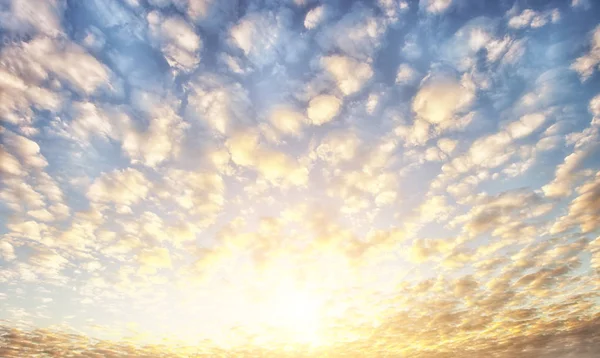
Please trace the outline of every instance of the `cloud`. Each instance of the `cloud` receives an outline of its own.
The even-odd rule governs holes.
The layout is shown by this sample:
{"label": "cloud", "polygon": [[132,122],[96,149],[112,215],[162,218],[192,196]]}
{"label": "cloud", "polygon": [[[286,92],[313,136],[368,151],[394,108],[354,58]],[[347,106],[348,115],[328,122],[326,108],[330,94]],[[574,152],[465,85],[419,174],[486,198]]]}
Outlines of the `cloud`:
{"label": "cloud", "polygon": [[23,175],[24,172],[17,158],[7,151],[0,145],[0,159],[2,159],[0,162],[0,171],[5,174],[17,176]]}
{"label": "cloud", "polygon": [[193,83],[188,99],[188,117],[196,116],[203,121],[211,128],[222,134],[228,134],[241,124],[250,123],[252,110],[247,90],[240,84],[224,78],[208,75],[210,76],[199,76]]}
{"label": "cloud", "polygon": [[400,64],[398,68],[395,81],[397,84],[408,85],[414,84],[419,79],[420,75],[414,68],[407,64]]}
{"label": "cloud", "polygon": [[253,12],[247,14],[231,28],[229,33],[234,44],[241,49],[248,60],[255,66],[259,68],[272,64],[280,59],[295,61],[295,49],[292,47],[299,45],[301,40],[288,31],[289,13],[284,11],[277,13],[269,11]]}
{"label": "cloud", "polygon": [[[66,351],[89,357],[172,356],[175,345],[180,355],[285,356],[341,356],[482,357],[594,357],[600,347],[595,275],[600,267],[598,142],[600,131],[600,99],[587,82],[596,74],[597,23],[579,11],[592,3],[572,0],[569,6],[523,7],[513,1],[499,6],[447,0],[349,2],[321,2],[310,0],[134,0],[46,1],[0,0],[0,213],[0,281],[7,327],[0,325],[0,356],[33,356]],[[302,298],[319,302],[320,312],[311,314],[314,326],[274,317],[274,305],[303,305]],[[72,312],[57,316],[59,303],[66,302]]]}
{"label": "cloud", "polygon": [[600,218],[600,207],[598,203],[600,200],[600,173],[596,173],[596,175],[577,189],[578,196],[570,203],[567,215],[560,218],[551,228],[551,233],[559,233],[578,225],[582,233],[587,233],[592,232],[600,227],[598,223]]}
{"label": "cloud", "polygon": [[175,202],[189,214],[201,216],[200,224],[210,224],[221,210],[225,200],[225,183],[221,175],[210,170],[198,171],[187,171],[174,169],[170,169],[166,174],[164,182],[159,184],[155,189],[158,197],[165,200],[171,200]]}
{"label": "cloud", "polygon": [[233,135],[226,141],[226,145],[230,152],[232,161],[239,166],[252,168],[257,170],[264,178],[274,184],[282,181],[285,184],[297,186],[301,186],[305,185],[308,178],[308,169],[304,167],[295,159],[283,152],[271,149],[261,144],[259,135],[256,131],[248,130],[239,132]]}
{"label": "cloud", "polygon": [[304,22],[304,27],[309,30],[317,28],[327,17],[327,13],[328,11],[326,5],[320,5],[308,11],[305,17]]}
{"label": "cloud", "polygon": [[280,132],[286,135],[299,136],[306,125],[308,121],[304,114],[297,110],[288,106],[282,105],[272,108],[269,118],[270,123]]}
{"label": "cloud", "polygon": [[35,142],[25,137],[6,131],[3,135],[5,145],[15,154],[16,158],[20,159],[20,163],[26,168],[36,170],[42,169],[48,165],[47,161],[40,152],[40,146]]}
{"label": "cloud", "polygon": [[[524,237],[524,232],[520,231],[524,226],[518,225],[505,231],[502,227],[510,227],[510,224],[516,223],[528,216],[530,216],[534,206],[542,204],[541,198],[537,194],[525,192],[524,190],[515,190],[501,193],[495,196],[483,196],[478,199],[479,203],[471,207],[470,211],[466,214],[457,217],[453,220],[452,225],[461,224],[464,232],[468,233],[472,237],[476,237],[488,231],[492,231],[492,235],[506,237]],[[539,212],[536,214],[540,215],[544,212]]]}
{"label": "cloud", "polygon": [[0,196],[8,207],[15,211],[22,211],[26,208],[32,210],[39,209],[44,207],[44,197],[30,185],[17,178],[11,178],[9,179],[4,179],[3,182],[4,187],[0,192]]}
{"label": "cloud", "polygon": [[9,5],[5,6],[9,9],[0,12],[1,27],[15,34],[34,34],[38,33],[53,37],[58,36],[63,32],[61,24],[63,14],[65,7],[64,2],[59,0],[43,1],[38,0],[34,1],[13,0]]}
{"label": "cloud", "polygon": [[589,10],[591,7],[591,3],[588,1],[590,0],[572,0],[571,5],[571,7],[578,9]]}
{"label": "cloud", "polygon": [[425,222],[436,221],[443,221],[447,219],[453,208],[447,203],[447,199],[443,196],[433,196],[424,201],[419,208],[420,216],[421,221]]}
{"label": "cloud", "polygon": [[42,71],[48,71],[42,76],[47,76],[48,72],[53,73],[65,84],[70,86],[77,92],[84,94],[90,94],[104,86],[110,89],[110,81],[112,74],[110,70],[78,45],[69,41],[59,44],[51,38],[47,37],[39,37],[17,48],[12,48],[8,51],[4,53],[5,58],[10,59],[10,62],[16,61],[20,61],[32,70],[41,67]]}
{"label": "cloud", "polygon": [[375,52],[381,44],[382,38],[387,28],[386,23],[379,18],[373,15],[372,11],[363,6],[355,5],[350,12],[345,15],[338,21],[328,26],[322,26],[316,37],[317,42],[325,53],[332,52],[336,50],[359,61],[367,61],[372,58]]}
{"label": "cloud", "polygon": [[432,124],[446,127],[450,126],[449,122],[453,120],[455,115],[471,104],[474,98],[474,89],[464,85],[460,82],[451,78],[441,78],[424,84],[414,98],[412,104],[413,111],[421,118]]}
{"label": "cloud", "polygon": [[600,63],[600,26],[597,26],[591,35],[590,47],[589,52],[582,56],[577,58],[573,64],[571,65],[571,69],[575,70],[580,76],[583,81],[587,80],[594,72]]}
{"label": "cloud", "polygon": [[533,10],[529,9],[525,9],[519,14],[511,17],[508,22],[508,26],[516,29],[520,29],[528,27],[535,28],[539,28],[545,26],[549,22],[554,23],[560,21],[560,12],[556,9],[543,13],[539,13]]}
{"label": "cloud", "polygon": [[[177,102],[173,103],[167,98],[160,98],[150,93],[136,92],[132,95],[138,114],[143,114],[142,118],[137,118],[134,122],[127,112],[113,111],[106,113],[92,107],[88,108],[86,115],[75,119],[74,129],[86,137],[90,132],[120,140],[122,151],[135,163],[141,163],[150,167],[155,167],[171,158],[178,156],[184,133],[188,126],[177,113]],[[142,130],[140,120],[146,120],[148,124]]]}
{"label": "cloud", "polygon": [[159,269],[164,268],[170,268],[172,264],[171,258],[168,249],[164,248],[160,248],[156,247],[156,248],[142,250],[140,254],[138,255],[138,259],[141,265],[140,272],[144,274],[155,274]]}
{"label": "cloud", "polygon": [[11,261],[15,259],[16,259],[16,257],[13,245],[11,245],[11,243],[4,241],[0,243],[0,256],[6,261]]}
{"label": "cloud", "polygon": [[511,122],[506,128],[506,129],[513,139],[518,139],[526,137],[530,135],[537,129],[546,121],[546,117],[541,113],[534,113],[523,116],[517,121]]}
{"label": "cloud", "polygon": [[338,87],[344,95],[350,95],[360,91],[371,78],[373,75],[373,71],[369,64],[356,61],[349,57],[335,55],[324,57],[321,60],[322,65],[336,81]]}
{"label": "cloud", "polygon": [[324,138],[321,141],[315,150],[315,153],[318,158],[332,165],[337,165],[343,162],[351,161],[358,154],[358,150],[361,144],[360,140],[353,131],[341,131],[337,132],[331,132]]}
{"label": "cloud", "polygon": [[319,95],[311,99],[308,105],[307,112],[308,117],[313,125],[322,125],[331,121],[339,114],[342,105],[342,101],[336,97],[332,95],[327,95]]}
{"label": "cloud", "polygon": [[121,170],[116,170],[103,174],[94,180],[90,186],[86,194],[89,199],[94,202],[105,203],[114,203],[120,205],[129,205],[134,204],[141,200],[145,199],[148,194],[152,184],[144,175],[142,172],[132,168],[128,168]]}
{"label": "cloud", "polygon": [[236,8],[236,2],[231,0],[218,1],[216,0],[187,0],[185,1],[179,1],[175,2],[175,5],[184,10],[193,21],[202,27],[215,32],[221,29],[222,25],[236,18],[238,11]]}
{"label": "cloud", "polygon": [[541,188],[545,195],[551,197],[561,197],[571,195],[573,185],[577,177],[577,171],[580,170],[583,164],[584,160],[594,153],[594,150],[599,148],[592,147],[585,150],[576,151],[570,154],[565,158],[563,163],[557,166],[555,176],[555,178],[549,183]]}
{"label": "cloud", "polygon": [[419,5],[420,9],[424,9],[428,12],[434,14],[441,14],[445,12],[449,9],[452,4],[452,0],[420,0]]}
{"label": "cloud", "polygon": [[453,245],[451,240],[446,240],[440,239],[436,240],[426,239],[418,239],[414,240],[410,251],[410,259],[417,263],[421,263],[426,261],[430,259],[435,256],[438,256],[448,251]]}
{"label": "cloud", "polygon": [[147,18],[150,29],[150,35],[157,43],[167,60],[170,66],[181,69],[186,71],[190,71],[197,66],[200,61],[200,57],[199,52],[202,50],[203,44],[202,40],[194,30],[194,28],[182,18],[171,16],[165,18],[157,11],[148,13]]}

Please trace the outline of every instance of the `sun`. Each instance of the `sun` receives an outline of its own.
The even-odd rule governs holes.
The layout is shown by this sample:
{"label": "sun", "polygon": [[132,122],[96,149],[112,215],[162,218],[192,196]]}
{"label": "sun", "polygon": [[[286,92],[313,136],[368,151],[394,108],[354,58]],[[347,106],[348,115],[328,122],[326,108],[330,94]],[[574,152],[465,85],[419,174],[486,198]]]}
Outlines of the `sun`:
{"label": "sun", "polygon": [[318,294],[307,289],[297,287],[288,283],[275,288],[267,301],[267,308],[269,319],[268,323],[277,333],[277,338],[283,341],[290,341],[293,343],[301,343],[315,345],[320,345],[322,342],[322,317],[325,300]]}

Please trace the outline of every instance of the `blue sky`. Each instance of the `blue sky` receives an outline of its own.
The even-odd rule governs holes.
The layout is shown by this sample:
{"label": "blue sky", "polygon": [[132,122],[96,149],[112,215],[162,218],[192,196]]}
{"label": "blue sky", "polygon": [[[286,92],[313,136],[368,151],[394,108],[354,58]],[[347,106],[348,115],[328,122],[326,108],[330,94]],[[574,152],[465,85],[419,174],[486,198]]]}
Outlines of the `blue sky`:
{"label": "blue sky", "polygon": [[[5,0],[0,2],[0,311],[3,328],[33,339],[30,329],[44,329],[59,337],[57,348],[71,350],[65,331],[112,342],[129,341],[141,346],[169,340],[215,353],[217,349],[316,352],[420,357],[473,356],[592,357],[600,342],[586,333],[598,329],[600,269],[600,81],[600,29],[597,4],[590,0],[534,1],[423,0],[419,1],[213,0]],[[17,356],[29,352],[13,342]]]}

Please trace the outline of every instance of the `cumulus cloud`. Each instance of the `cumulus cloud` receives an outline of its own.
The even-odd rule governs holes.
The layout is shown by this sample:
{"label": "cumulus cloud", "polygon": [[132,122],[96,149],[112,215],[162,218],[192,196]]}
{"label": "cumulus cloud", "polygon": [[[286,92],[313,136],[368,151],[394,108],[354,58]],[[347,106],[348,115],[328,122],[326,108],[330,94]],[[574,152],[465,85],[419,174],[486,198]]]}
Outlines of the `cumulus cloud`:
{"label": "cumulus cloud", "polygon": [[435,14],[441,14],[445,12],[449,9],[452,4],[452,0],[420,0],[419,5],[420,8],[425,10],[430,13]]}
{"label": "cumulus cloud", "polygon": [[419,78],[419,73],[413,68],[407,64],[401,64],[398,68],[396,76],[396,84],[414,84]]}
{"label": "cumulus cloud", "polygon": [[577,188],[578,195],[569,205],[568,214],[562,217],[553,225],[551,230],[553,233],[562,232],[574,226],[579,226],[580,230],[585,233],[592,232],[598,229],[600,216],[600,208],[598,204],[600,197],[600,173],[596,173],[595,177]]}
{"label": "cumulus cloud", "polygon": [[13,33],[22,34],[34,34],[39,33],[53,37],[61,35],[62,31],[61,21],[65,7],[63,2],[59,0],[47,1],[33,1],[35,2],[15,0],[6,4],[4,8],[0,11],[1,27]]}
{"label": "cumulus cloud", "polygon": [[308,117],[313,125],[321,125],[327,123],[331,121],[339,114],[342,105],[342,101],[336,97],[332,95],[327,95],[319,95],[311,99],[308,105],[307,112]]}
{"label": "cumulus cloud", "polygon": [[239,166],[253,168],[257,170],[265,179],[273,183],[277,183],[283,181],[284,184],[301,186],[306,184],[308,177],[308,169],[302,166],[297,160],[283,152],[271,149],[260,143],[260,135],[255,131],[249,130],[236,133],[227,140],[226,145],[231,155],[232,161]]}
{"label": "cumulus cloud", "polygon": [[271,110],[269,118],[270,123],[279,131],[284,134],[297,136],[300,135],[304,127],[309,122],[303,113],[288,106],[277,106]]}
{"label": "cumulus cloud", "polygon": [[588,148],[590,149],[576,151],[570,154],[565,158],[563,163],[557,166],[555,177],[551,182],[544,186],[542,188],[545,194],[550,197],[555,197],[568,196],[572,191],[574,182],[577,178],[577,171],[581,169],[584,160],[594,152],[594,148]]}
{"label": "cumulus cloud", "polygon": [[91,184],[87,192],[87,197],[93,201],[103,203],[113,203],[123,205],[129,205],[134,204],[143,199],[147,196],[152,184],[141,171],[131,168],[121,170],[117,170],[102,174]]}
{"label": "cumulus cloud", "polygon": [[386,23],[379,18],[373,15],[372,11],[360,5],[354,5],[351,11],[345,15],[338,21],[326,27],[322,27],[316,38],[318,43],[325,52],[339,51],[360,61],[367,61],[373,58],[374,52],[381,46],[382,37],[387,29]]}
{"label": "cumulus cloud", "polygon": [[272,64],[280,59],[287,61],[294,62],[297,60],[297,52],[301,50],[301,43],[302,39],[296,36],[288,30],[288,25],[290,21],[290,14],[285,11],[278,12],[266,11],[260,12],[252,12],[247,14],[230,29],[230,35],[233,42],[238,48],[242,50],[247,59],[255,66],[259,68]]}
{"label": "cumulus cloud", "polygon": [[345,131],[343,132],[337,132],[329,133],[326,137],[322,139],[315,151],[316,156],[320,159],[325,161],[331,164],[336,165],[342,162],[353,160],[360,146],[360,140],[354,132],[350,131]]}
{"label": "cumulus cloud", "polygon": [[201,59],[199,53],[202,49],[204,43],[191,25],[181,18],[172,16],[164,18],[156,10],[147,15],[147,19],[150,27],[150,34],[158,44],[170,65],[173,67],[188,71],[196,67]]}
{"label": "cumulus cloud", "polygon": [[325,5],[320,5],[310,10],[306,15],[304,21],[304,27],[310,30],[315,28],[326,19],[327,15],[327,9]]}
{"label": "cumulus cloud", "polygon": [[535,28],[539,28],[545,25],[550,22],[554,23],[560,21],[560,12],[556,9],[543,13],[539,13],[533,10],[529,9],[525,9],[519,14],[511,17],[508,22],[508,26],[512,28],[520,29],[528,27]]}
{"label": "cumulus cloud", "polygon": [[600,26],[596,27],[591,35],[590,47],[588,52],[582,56],[577,58],[571,66],[571,68],[577,72],[580,76],[582,80],[586,80],[593,74],[600,63]]}
{"label": "cumulus cloud", "polygon": [[343,94],[350,95],[360,91],[363,86],[370,80],[373,75],[373,71],[368,63],[362,63],[345,56],[334,56],[336,55],[322,58],[322,65],[335,80],[339,89],[340,89]]}
{"label": "cumulus cloud", "polygon": [[188,99],[188,115],[206,122],[208,126],[222,134],[227,134],[240,125],[251,122],[249,116],[251,116],[252,110],[250,103],[248,91],[240,84],[221,77],[213,76],[201,76],[195,80],[190,92]]}
{"label": "cumulus cloud", "polygon": [[445,124],[454,119],[455,114],[459,113],[472,103],[475,94],[474,89],[470,86],[466,86],[462,83],[452,78],[444,78],[426,83],[420,88],[412,103],[412,109],[419,117],[434,125],[447,126],[451,126],[451,124]]}

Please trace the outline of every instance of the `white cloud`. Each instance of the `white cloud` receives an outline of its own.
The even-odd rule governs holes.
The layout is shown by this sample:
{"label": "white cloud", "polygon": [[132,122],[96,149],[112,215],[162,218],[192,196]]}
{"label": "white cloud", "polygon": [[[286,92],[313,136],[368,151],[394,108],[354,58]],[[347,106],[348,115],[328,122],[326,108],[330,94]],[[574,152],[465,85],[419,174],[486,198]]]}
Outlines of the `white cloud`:
{"label": "white cloud", "polygon": [[475,98],[475,91],[471,83],[464,81],[459,81],[449,77],[436,79],[436,77],[425,81],[414,98],[412,104],[412,108],[419,118],[421,118],[430,123],[444,128],[448,128],[455,125],[456,115],[468,108]]}
{"label": "white cloud", "polygon": [[445,153],[449,155],[452,154],[456,147],[459,141],[448,138],[443,138],[439,140],[438,140],[437,144],[440,149]]}
{"label": "white cloud", "polygon": [[414,68],[407,64],[400,64],[397,71],[395,83],[400,84],[409,84],[407,85],[414,84],[419,79],[420,75]]}
{"label": "white cloud", "polygon": [[323,57],[321,60],[322,65],[328,72],[335,79],[339,89],[346,95],[350,95],[360,91],[373,75],[373,71],[370,64],[357,61],[349,57],[345,56],[333,55],[334,56]]}
{"label": "white cloud", "polygon": [[513,139],[517,139],[527,137],[537,129],[545,122],[546,118],[543,113],[536,113],[523,116],[517,121],[512,122],[508,125],[506,129]]}
{"label": "white cloud", "polygon": [[[158,98],[147,93],[137,93],[133,96],[136,103],[137,107],[145,112],[150,122],[144,131],[140,131],[132,122],[120,123],[116,124],[126,128],[123,133],[118,134],[122,136],[121,145],[123,150],[130,157],[134,163],[140,162],[150,167],[154,167],[171,158],[177,157],[179,153],[182,139],[186,128],[188,128],[188,124],[183,121],[171,106],[169,99],[162,98]],[[176,105],[179,103],[175,103],[171,105]]]}
{"label": "white cloud", "polygon": [[14,248],[11,244],[11,243],[5,241],[1,241],[3,242],[0,242],[0,257],[1,257],[6,261],[11,261],[15,259],[16,259]]}
{"label": "white cloud", "polygon": [[339,114],[342,105],[342,101],[336,97],[331,95],[327,95],[319,95],[311,99],[308,105],[307,112],[308,117],[314,125],[321,125],[327,123],[331,121]]}
{"label": "white cloud", "polygon": [[2,180],[3,187],[0,191],[0,196],[6,205],[15,211],[21,211],[26,208],[30,209],[39,209],[44,207],[44,197],[39,193],[30,185],[21,179],[14,178],[8,179],[9,178]]}
{"label": "white cloud", "polygon": [[[6,121],[17,124],[29,124],[33,118],[33,109],[39,109],[53,111],[58,111],[62,105],[62,99],[60,93],[54,92],[39,86],[43,80],[44,72],[38,74],[43,78],[35,78],[27,83],[21,76],[10,72],[0,66],[0,90],[5,94],[0,100],[0,114]],[[13,57],[7,56],[3,58],[10,64],[16,65],[19,61],[19,54]],[[32,63],[30,70],[34,73],[37,65]]]}
{"label": "white cloud", "polygon": [[430,13],[435,14],[441,14],[447,11],[452,4],[452,0],[420,0],[419,5],[420,8],[425,10]]}
{"label": "white cloud", "polygon": [[381,19],[373,15],[372,11],[362,6],[354,6],[351,12],[347,13],[342,19],[328,26],[323,26],[316,38],[318,43],[325,53],[330,53],[336,50],[341,52],[345,55],[353,57],[360,61],[367,61],[373,58],[375,52],[381,44],[382,37],[387,29],[385,22]]}
{"label": "white cloud", "polygon": [[571,7],[578,9],[587,10],[588,10],[592,7],[591,6],[590,0],[572,0],[571,3]]}
{"label": "white cloud", "polygon": [[40,37],[26,43],[20,48],[5,54],[5,56],[13,58],[13,61],[22,61],[25,66],[30,66],[31,70],[44,70],[55,74],[66,84],[72,86],[74,90],[83,94],[91,94],[101,87],[111,88],[110,80],[113,75],[107,67],[85,51],[85,49],[76,44],[69,41],[59,44],[54,40],[48,37]]}
{"label": "white cloud", "polygon": [[150,33],[152,37],[158,44],[170,65],[173,67],[181,69],[186,71],[190,71],[196,67],[200,61],[200,57],[199,53],[203,46],[202,40],[195,31],[193,27],[182,18],[174,16],[164,18],[156,10],[147,15],[148,22],[150,26]]}
{"label": "white cloud", "polygon": [[35,142],[25,137],[6,131],[3,135],[4,142],[5,144],[17,158],[19,158],[21,163],[27,168],[39,170],[47,166],[48,164],[45,158],[40,152],[40,146]]}
{"label": "white cloud", "polygon": [[247,90],[239,83],[229,81],[227,79],[208,75],[210,76],[201,76],[195,80],[188,98],[188,110],[187,117],[198,118],[205,123],[212,129],[221,134],[229,134],[231,130],[236,128],[241,125],[251,123],[252,108]]}
{"label": "white cloud", "polygon": [[280,132],[284,134],[297,136],[301,134],[302,130],[308,121],[304,114],[288,106],[277,106],[271,110],[269,117],[270,123]]}
{"label": "white cloud", "polygon": [[286,61],[295,62],[298,51],[302,51],[302,39],[294,33],[290,32],[288,26],[289,20],[289,13],[284,11],[277,13],[270,11],[264,11],[262,12],[252,12],[247,14],[241,19],[231,28],[229,33],[234,44],[241,49],[250,62],[254,65],[259,68],[275,63],[279,59],[285,59]]}
{"label": "white cloud", "polygon": [[230,152],[232,161],[236,164],[240,166],[252,168],[256,170],[267,180],[273,184],[278,184],[298,186],[304,186],[308,179],[308,169],[303,166],[294,158],[286,153],[268,148],[260,143],[260,138],[258,132],[251,130],[244,130],[233,135],[226,141],[226,145]]}
{"label": "white cloud", "polygon": [[423,222],[439,221],[443,221],[447,219],[449,215],[453,210],[452,206],[447,203],[446,197],[438,195],[426,199],[419,207],[420,219]]}
{"label": "white cloud", "polygon": [[62,17],[65,7],[63,1],[57,0],[41,1],[43,0],[12,0],[10,5],[4,5],[10,10],[6,11],[0,11],[0,27],[5,29],[13,33],[23,35],[40,33],[52,37],[60,36],[63,31],[61,24]]}
{"label": "white cloud", "polygon": [[221,175],[210,170],[198,171],[187,171],[174,169],[170,169],[163,184],[155,186],[156,195],[162,199],[174,201],[189,214],[202,216],[208,222],[212,221],[216,215],[220,212],[225,202],[225,183]]}
{"label": "white cloud", "polygon": [[356,134],[352,131],[342,131],[338,132],[330,132],[326,137],[322,139],[315,151],[316,156],[320,159],[330,164],[335,165],[352,160],[357,154],[358,148],[359,150],[360,141]]}
{"label": "white cloud", "polygon": [[177,1],[174,4],[187,13],[188,16],[201,27],[206,28],[211,31],[217,31],[221,29],[224,24],[229,22],[235,18],[238,14],[237,7],[237,3],[233,0],[184,0],[182,1]]}
{"label": "white cloud", "polygon": [[568,213],[555,222],[551,229],[551,233],[559,233],[578,225],[582,233],[590,233],[596,231],[600,226],[600,171],[594,177],[579,187],[577,189],[578,196],[570,203]]}
{"label": "white cloud", "polygon": [[304,22],[304,27],[310,30],[318,27],[327,17],[327,9],[325,5],[321,5],[312,9],[306,14]]}
{"label": "white cloud", "polygon": [[561,197],[568,196],[572,191],[574,182],[577,180],[577,173],[581,168],[585,159],[592,155],[597,148],[592,147],[581,150],[577,150],[565,157],[564,162],[556,167],[555,177],[551,182],[543,186],[542,189],[545,195],[551,197]]}
{"label": "white cloud", "polygon": [[121,205],[130,205],[146,198],[152,185],[152,183],[138,170],[131,168],[127,168],[122,170],[116,170],[107,173],[103,173],[100,177],[96,178],[87,191],[87,196],[91,201],[103,203],[113,203]]}
{"label": "white cloud", "polygon": [[591,39],[590,48],[588,52],[584,55],[576,59],[574,63],[571,66],[572,69],[578,72],[582,80],[587,80],[594,72],[597,68],[600,63],[600,26],[597,26],[594,30]]}
{"label": "white cloud", "polygon": [[543,13],[539,13],[533,10],[529,9],[525,9],[519,14],[511,17],[508,22],[508,26],[512,28],[521,29],[526,27],[537,28],[543,27],[545,25],[549,22],[554,23],[560,21],[560,14],[557,9],[549,11]]}
{"label": "white cloud", "polygon": [[23,175],[24,173],[23,169],[20,164],[17,158],[7,151],[0,144],[0,172],[11,175],[18,176]]}

